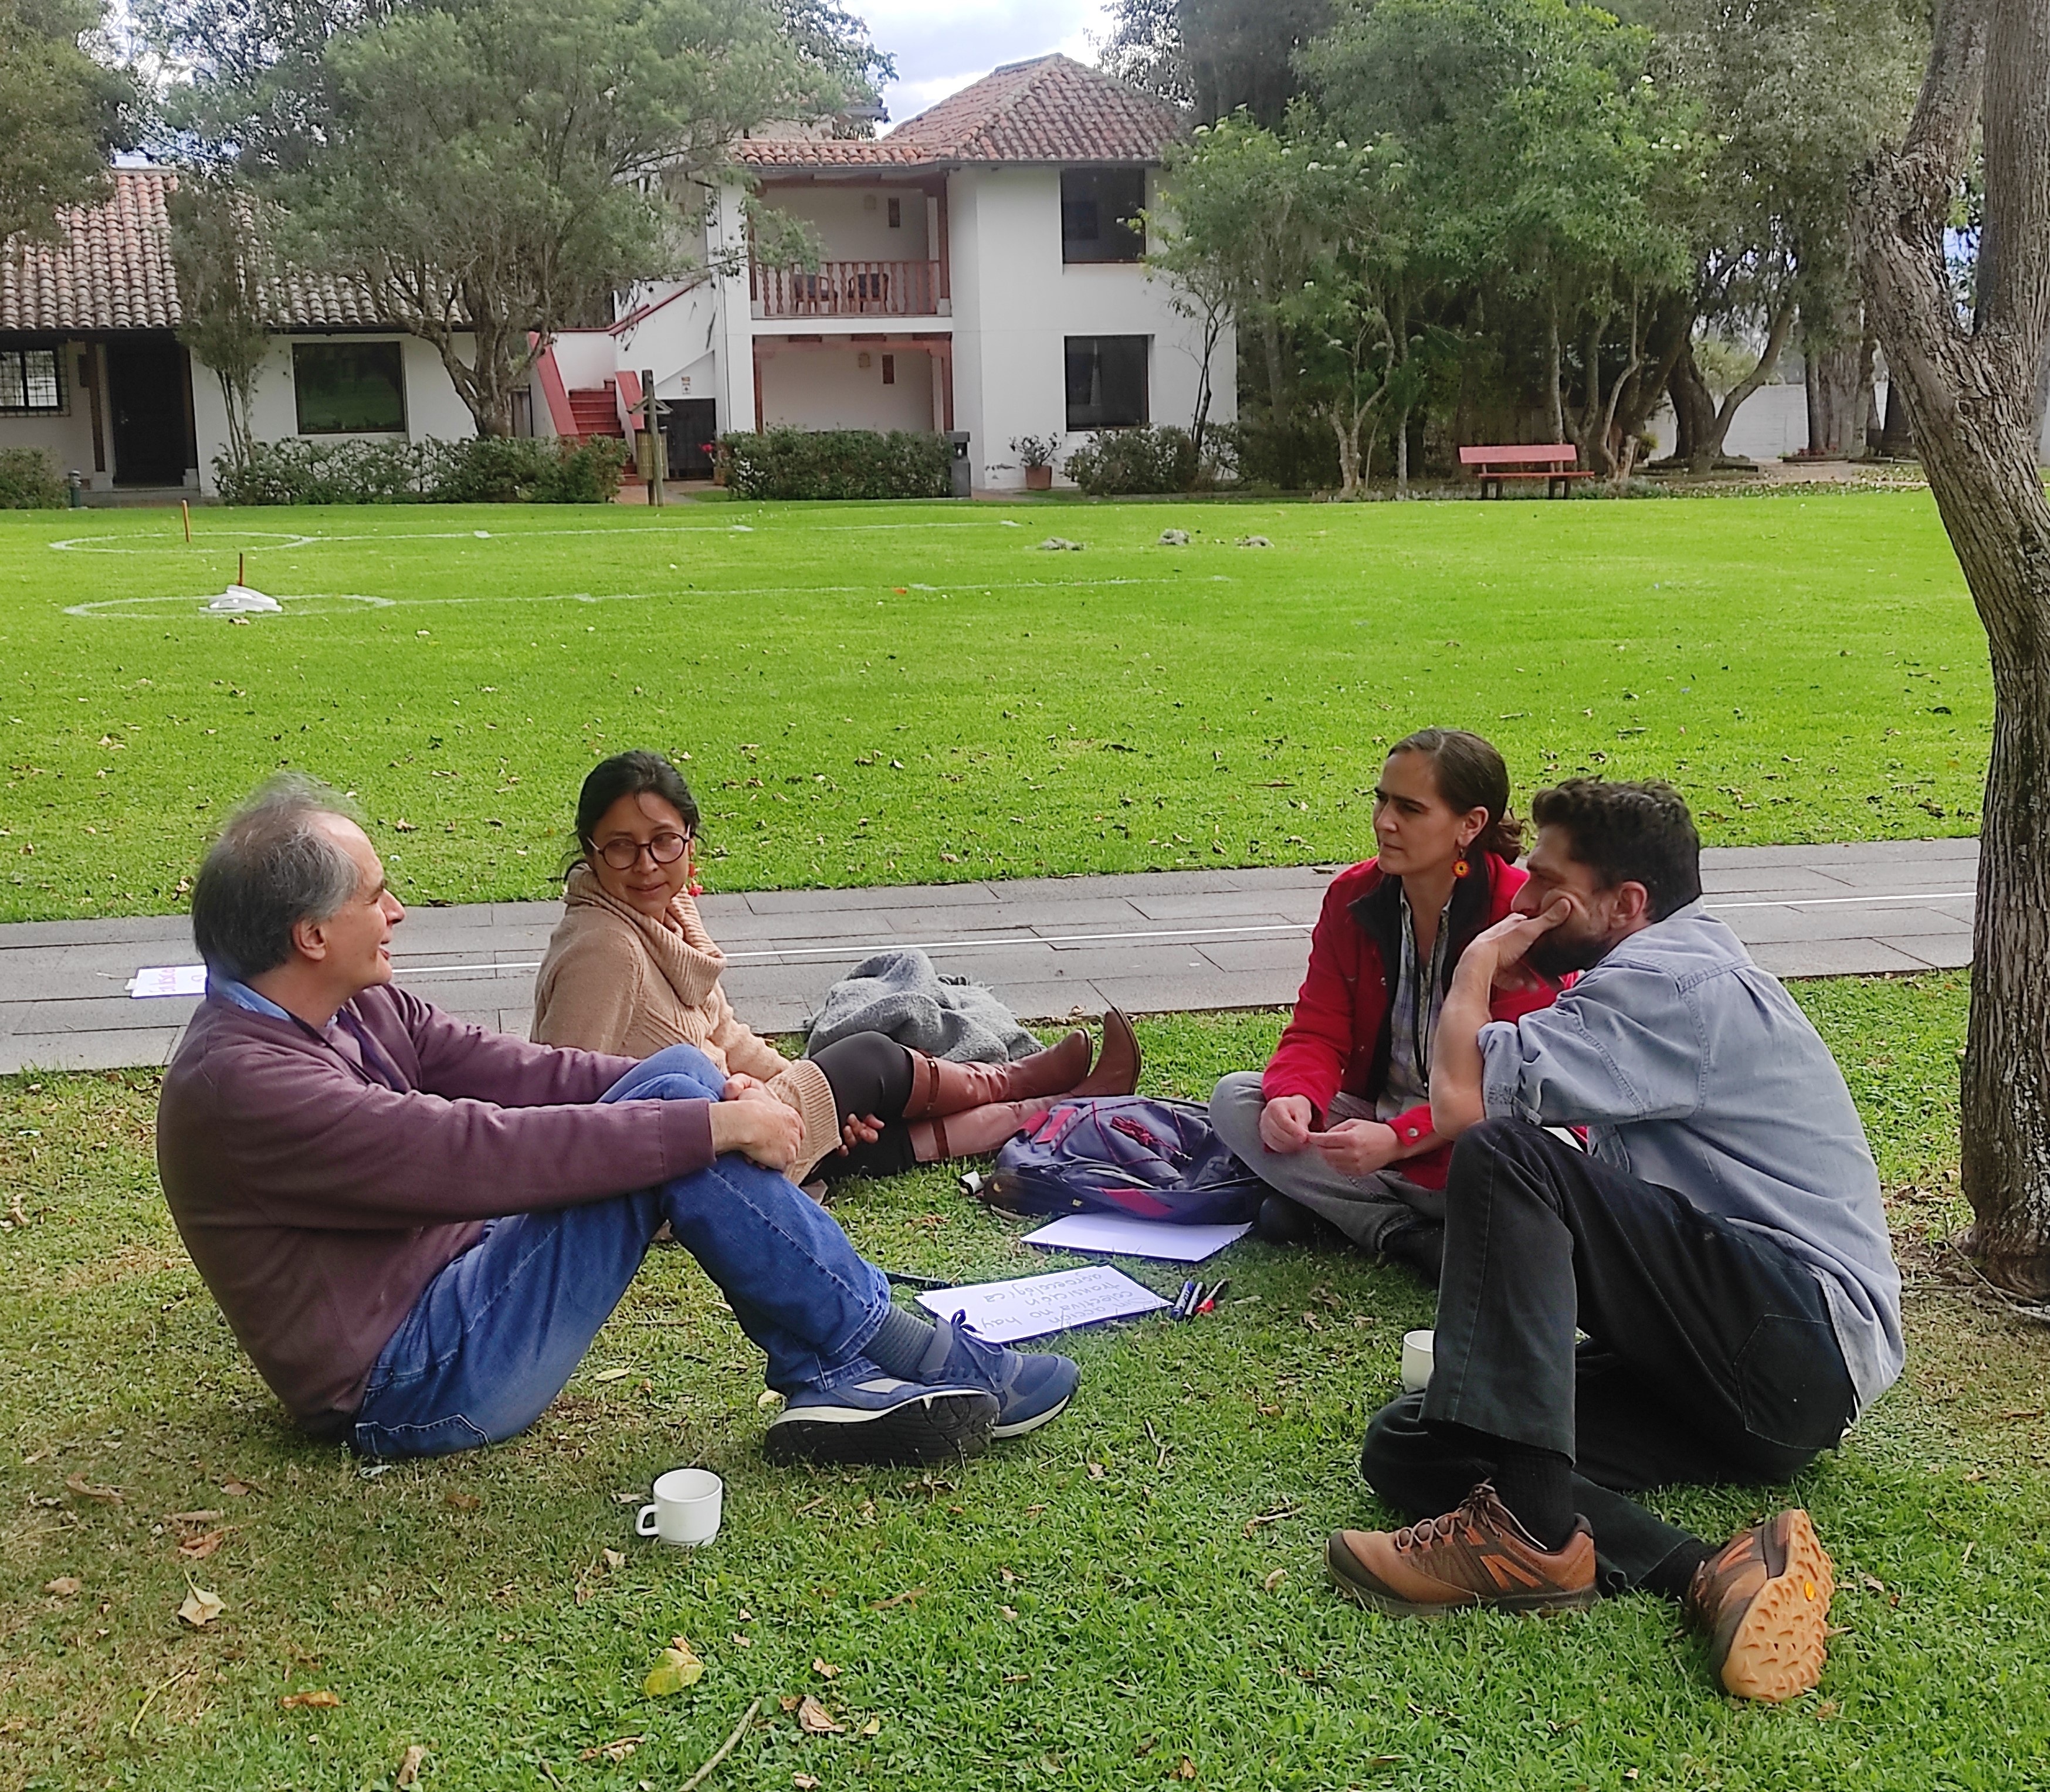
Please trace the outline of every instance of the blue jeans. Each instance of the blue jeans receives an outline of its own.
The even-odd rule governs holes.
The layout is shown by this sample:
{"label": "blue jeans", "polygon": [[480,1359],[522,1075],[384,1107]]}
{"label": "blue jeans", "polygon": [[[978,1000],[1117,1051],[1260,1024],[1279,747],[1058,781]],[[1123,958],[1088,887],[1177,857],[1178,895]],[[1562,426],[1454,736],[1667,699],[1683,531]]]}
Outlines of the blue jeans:
{"label": "blue jeans", "polygon": [[[653,1236],[664,1220],[723,1292],[742,1328],[768,1355],[767,1382],[783,1391],[869,1372],[859,1354],[881,1325],[890,1303],[887,1278],[859,1256],[832,1218],[782,1175],[729,1153],[706,1169],[654,1187],[560,1210],[517,1214],[490,1221],[479,1241],[436,1275],[384,1349],[370,1376],[350,1439],[357,1451],[377,1457],[436,1455],[508,1439],[531,1424],[559,1393],[637,1271]],[[606,1093],[602,1100],[719,1099],[724,1076],[696,1048],[680,1044],[648,1058]]]}

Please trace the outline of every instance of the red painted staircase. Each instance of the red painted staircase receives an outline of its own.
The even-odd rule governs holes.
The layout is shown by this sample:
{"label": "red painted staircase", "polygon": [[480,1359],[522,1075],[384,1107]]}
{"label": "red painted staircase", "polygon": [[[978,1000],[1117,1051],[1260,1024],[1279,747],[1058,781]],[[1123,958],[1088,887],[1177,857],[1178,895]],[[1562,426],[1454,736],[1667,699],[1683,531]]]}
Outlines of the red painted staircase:
{"label": "red painted staircase", "polygon": [[[598,388],[571,389],[567,394],[576,438],[582,441],[601,435],[624,442],[626,434],[620,422],[616,382],[608,380]],[[623,470],[622,483],[637,488],[641,484],[637,469],[630,460]]]}

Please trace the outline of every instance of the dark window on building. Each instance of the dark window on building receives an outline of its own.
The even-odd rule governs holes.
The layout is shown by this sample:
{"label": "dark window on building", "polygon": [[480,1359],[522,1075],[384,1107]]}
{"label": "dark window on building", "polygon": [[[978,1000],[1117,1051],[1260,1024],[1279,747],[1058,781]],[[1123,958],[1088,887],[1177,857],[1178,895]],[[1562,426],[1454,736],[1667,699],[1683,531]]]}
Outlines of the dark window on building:
{"label": "dark window on building", "polygon": [[902,228],[902,201],[900,197],[891,197],[887,202],[887,227],[894,229]]}
{"label": "dark window on building", "polygon": [[60,412],[64,408],[63,362],[59,351],[54,348],[0,349],[0,412],[35,414]]}
{"label": "dark window on building", "polygon": [[882,383],[886,385],[895,384],[895,364],[894,354],[883,354],[881,358]]}
{"label": "dark window on building", "polygon": [[1068,337],[1066,341],[1066,423],[1070,430],[1143,425],[1148,422],[1148,357],[1149,338],[1143,336]]}
{"label": "dark window on building", "polygon": [[373,342],[294,343],[293,354],[298,434],[304,434],[352,433],[404,433],[406,426],[401,344]]}
{"label": "dark window on building", "polygon": [[1145,205],[1144,172],[1140,169],[1069,169],[1062,173],[1062,255],[1065,263],[1136,263],[1144,252],[1143,230],[1136,218]]}

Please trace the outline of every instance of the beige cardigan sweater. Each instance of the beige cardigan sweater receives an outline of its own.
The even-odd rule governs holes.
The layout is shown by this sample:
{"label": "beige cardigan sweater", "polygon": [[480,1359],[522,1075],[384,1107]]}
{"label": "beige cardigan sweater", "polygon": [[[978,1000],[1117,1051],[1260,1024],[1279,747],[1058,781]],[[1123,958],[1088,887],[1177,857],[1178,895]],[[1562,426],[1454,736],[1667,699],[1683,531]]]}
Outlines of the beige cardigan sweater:
{"label": "beige cardigan sweater", "polygon": [[676,895],[665,920],[653,920],[607,895],[588,868],[579,864],[567,876],[563,917],[553,933],[537,979],[532,1038],[538,1042],[641,1058],[678,1042],[698,1047],[727,1073],[756,1076],[800,1114],[805,1138],[792,1175],[797,1179],[840,1143],[836,1106],[824,1073],[810,1060],[789,1062],[736,1016],[719,981],[726,961],[688,894]]}

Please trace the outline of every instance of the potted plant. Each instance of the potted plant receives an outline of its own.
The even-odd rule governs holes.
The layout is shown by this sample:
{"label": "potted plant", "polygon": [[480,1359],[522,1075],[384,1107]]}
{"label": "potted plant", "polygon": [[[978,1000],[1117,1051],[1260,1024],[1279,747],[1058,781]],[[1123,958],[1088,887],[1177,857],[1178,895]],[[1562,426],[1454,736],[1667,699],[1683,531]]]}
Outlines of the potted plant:
{"label": "potted plant", "polygon": [[1050,490],[1053,474],[1052,461],[1059,444],[1054,438],[1027,435],[1012,439],[1010,446],[1024,469],[1026,489],[1033,491]]}

